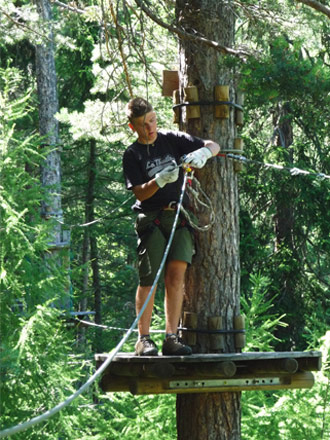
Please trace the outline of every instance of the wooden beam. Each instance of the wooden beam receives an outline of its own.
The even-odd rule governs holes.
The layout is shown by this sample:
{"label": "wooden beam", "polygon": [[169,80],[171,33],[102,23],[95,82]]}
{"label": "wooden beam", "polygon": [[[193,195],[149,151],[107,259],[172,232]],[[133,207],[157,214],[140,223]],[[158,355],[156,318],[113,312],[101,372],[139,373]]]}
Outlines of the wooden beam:
{"label": "wooden beam", "polygon": [[114,363],[110,365],[109,371],[110,373],[118,376],[137,377],[143,376],[144,377],[154,377],[158,378],[171,377],[175,371],[175,367],[170,363],[166,362],[160,363],[154,362],[156,363],[138,364],[126,364]]}
{"label": "wooden beam", "polygon": [[103,391],[108,392],[130,391],[133,395],[160,394],[204,393],[211,392],[231,392],[257,390],[269,390],[307,388],[311,388],[314,384],[314,375],[310,372],[304,372],[291,375],[281,375],[270,377],[265,377],[261,376],[256,377],[252,376],[237,377],[228,379],[196,379],[176,377],[169,379],[160,380],[155,378],[130,378],[126,381],[124,377],[103,377],[101,383],[101,387]]}
{"label": "wooden beam", "polygon": [[[103,374],[100,385],[103,391],[129,391],[134,394],[173,394],[228,391],[233,392],[251,390],[269,390],[303,388],[311,388],[315,382],[311,371],[319,371],[321,367],[321,353],[314,351],[309,352],[263,352],[241,353],[205,354],[194,354],[190,356],[136,356],[132,353],[119,353]],[[97,365],[101,364],[108,356],[99,354],[95,356]]]}
{"label": "wooden beam", "polygon": [[194,374],[198,375],[202,375],[208,377],[210,376],[215,377],[232,377],[236,374],[237,368],[235,363],[231,361],[225,361],[221,362],[205,363],[198,364],[193,366],[193,370]]}
{"label": "wooden beam", "polygon": [[[235,362],[240,362],[244,363],[249,362],[253,362],[257,360],[274,360],[290,358],[294,358],[306,368],[304,369],[311,368],[319,370],[322,357],[322,353],[318,351],[296,352],[254,352],[232,353],[198,353],[188,356],[137,356],[132,353],[118,353],[116,357],[113,359],[113,363],[130,363],[132,364],[162,362],[180,363],[187,364],[193,363],[216,362],[228,360]],[[101,363],[109,356],[106,354],[96,354],[95,359],[97,363]]]}

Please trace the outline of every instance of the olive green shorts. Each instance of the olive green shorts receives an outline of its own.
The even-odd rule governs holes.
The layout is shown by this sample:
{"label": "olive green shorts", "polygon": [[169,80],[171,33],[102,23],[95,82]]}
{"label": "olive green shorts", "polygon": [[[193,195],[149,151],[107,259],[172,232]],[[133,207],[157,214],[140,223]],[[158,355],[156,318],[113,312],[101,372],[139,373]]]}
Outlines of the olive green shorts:
{"label": "olive green shorts", "polygon": [[[176,213],[174,210],[159,210],[146,213],[140,213],[136,220],[135,227],[138,237],[138,265],[140,284],[142,286],[151,286],[153,283],[159,269],[171,232]],[[174,260],[184,261],[190,264],[194,253],[194,240],[193,235],[186,225],[184,226],[180,217],[179,217],[176,229],[166,262]],[[164,268],[163,268],[160,279],[164,278]],[[155,224],[155,219],[159,219],[159,225]]]}

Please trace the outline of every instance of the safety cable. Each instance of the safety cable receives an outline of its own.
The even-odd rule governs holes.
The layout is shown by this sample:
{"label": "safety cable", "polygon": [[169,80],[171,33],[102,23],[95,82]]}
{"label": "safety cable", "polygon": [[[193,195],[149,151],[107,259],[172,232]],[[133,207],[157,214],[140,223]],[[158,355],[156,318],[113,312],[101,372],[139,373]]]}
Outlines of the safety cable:
{"label": "safety cable", "polygon": [[251,159],[241,155],[229,153],[221,153],[220,151],[219,156],[224,156],[228,158],[247,163],[251,163],[260,165],[266,168],[266,169],[271,168],[281,171],[287,171],[293,176],[304,175],[308,175],[322,179],[330,179],[330,175],[327,175],[323,173],[312,172],[294,167],[289,167],[276,164],[268,163],[263,162]]}
{"label": "safety cable", "polygon": [[[213,329],[215,330],[196,328],[190,328],[178,326],[178,331],[189,332],[199,333],[206,334],[222,334],[241,333],[245,333],[245,329],[239,329],[241,330],[235,329],[228,330],[222,329]],[[109,326],[98,324],[88,321],[77,319],[72,320],[78,324],[83,324],[86,326],[96,327],[104,330],[119,331],[129,331],[125,328]],[[167,331],[160,329],[150,329],[149,332],[152,333],[164,333]],[[136,332],[139,330],[135,329],[132,331]]]}
{"label": "safety cable", "polygon": [[155,289],[161,274],[167,258],[174,235],[180,212],[180,208],[182,204],[186,186],[188,174],[184,172],[184,177],[180,197],[178,204],[178,209],[175,216],[170,236],[161,262],[155,278],[147,297],[138,315],[127,332],[108,357],[90,378],[74,393],[65,400],[46,412],[27,421],[7,429],[0,431],[0,438],[4,438],[25,430],[53,416],[65,407],[67,406],[87,389],[103,372],[109,365],[130,336],[144,312]]}
{"label": "safety cable", "polygon": [[[250,159],[242,155],[224,152],[220,152],[218,156],[228,157],[227,158],[246,163],[250,163],[262,166],[267,169],[271,168],[275,169],[279,171],[286,171],[290,172],[291,176],[306,175],[314,176],[314,177],[322,179],[330,179],[330,175],[323,173],[319,173],[307,171],[296,167],[289,167],[276,164],[262,162],[254,159]],[[187,211],[182,207],[181,210],[182,211],[193,228],[200,231],[205,231],[209,229],[214,222],[214,212],[211,207],[210,221],[208,225],[202,226],[197,225],[193,220]],[[57,219],[56,221],[67,227],[71,229],[75,227],[86,227],[107,220],[103,217],[94,220],[90,222],[81,224],[67,225],[63,222]],[[132,195],[109,213],[110,215],[117,211],[125,204],[132,199],[134,195]],[[210,208],[210,204],[208,196],[203,191],[200,186],[198,180],[196,180],[199,190],[208,202],[207,208]],[[194,189],[187,187],[192,194],[194,194]],[[203,207],[203,203],[199,200],[198,201]]]}
{"label": "safety cable", "polygon": [[[103,329],[103,330],[120,331],[125,332],[129,330],[130,329],[120,327],[106,326],[108,325],[97,324],[93,322],[80,319],[76,318],[73,318],[69,321],[78,324],[84,324],[82,325]],[[165,330],[150,329],[150,333],[165,333]],[[133,332],[138,332],[138,330],[134,328]]]}
{"label": "safety cable", "polygon": [[[55,219],[56,221],[62,225],[67,227],[70,229],[77,227],[85,227],[90,226],[97,223],[104,221],[108,218],[104,217],[101,217],[90,222],[79,224],[68,225],[64,222],[58,219]],[[123,202],[115,208],[108,213],[108,216],[111,215],[117,211],[124,205],[134,197],[134,194],[133,194],[130,196]]]}

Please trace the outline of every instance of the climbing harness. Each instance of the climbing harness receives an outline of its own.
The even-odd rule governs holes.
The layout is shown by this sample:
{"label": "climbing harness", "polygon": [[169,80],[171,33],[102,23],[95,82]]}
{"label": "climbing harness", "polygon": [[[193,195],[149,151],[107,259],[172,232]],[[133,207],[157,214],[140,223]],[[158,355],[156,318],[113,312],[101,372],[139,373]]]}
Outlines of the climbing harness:
{"label": "climbing harness", "polygon": [[[214,223],[215,219],[215,215],[211,200],[203,190],[198,180],[194,176],[194,170],[189,167],[184,167],[182,164],[177,167],[182,167],[187,178],[186,192],[194,208],[194,212],[198,212],[202,209],[207,210],[209,217],[209,223],[200,226],[196,220],[196,216],[188,209],[181,205],[176,201],[169,202],[168,205],[162,207],[156,216],[148,227],[138,234],[140,243],[153,231],[157,226],[166,238],[166,234],[162,226],[162,215],[163,211],[174,211],[178,212],[178,222],[176,226],[176,230],[185,227],[191,230],[195,229],[196,230],[202,232],[209,230]],[[196,188],[193,187],[194,184]]]}

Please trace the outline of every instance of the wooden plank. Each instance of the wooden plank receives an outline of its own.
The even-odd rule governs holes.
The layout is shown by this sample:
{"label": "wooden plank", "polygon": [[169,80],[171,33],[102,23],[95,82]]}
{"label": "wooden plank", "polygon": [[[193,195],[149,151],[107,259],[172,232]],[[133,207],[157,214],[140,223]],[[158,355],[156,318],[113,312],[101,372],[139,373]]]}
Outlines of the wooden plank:
{"label": "wooden plank", "polygon": [[[193,354],[189,356],[165,356],[161,355],[157,356],[137,356],[133,353],[118,353],[112,362],[131,363],[154,363],[157,359],[157,362],[187,363],[217,362],[226,360],[235,362],[242,361],[265,360],[283,359],[287,358],[302,359],[309,359],[305,361],[308,365],[309,361],[314,366],[319,365],[319,361],[323,355],[318,351],[309,351],[307,352],[254,352],[232,353],[224,353],[218,354],[214,353],[198,354]],[[107,359],[107,354],[96,354],[95,358],[97,362],[102,362]]]}
{"label": "wooden plank", "polygon": [[[267,390],[293,388],[310,388],[315,381],[311,371],[318,371],[321,367],[321,352],[311,351],[309,352],[263,352],[241,353],[207,354],[194,354],[190,356],[136,356],[132,353],[119,353],[103,374],[101,381],[101,388],[105,391],[129,391],[136,394],[185,393],[227,391],[240,391],[256,389],[263,389]],[[107,359],[107,355],[98,353],[95,357],[98,366]]]}
{"label": "wooden plank", "polygon": [[192,365],[192,371],[197,375],[209,376],[216,377],[232,377],[236,374],[237,368],[235,363],[231,361],[224,361],[222,362],[218,362],[195,364]]}
{"label": "wooden plank", "polygon": [[305,371],[320,371],[322,367],[322,356],[320,352],[320,356],[316,358],[305,357],[303,358],[298,358],[298,361],[299,369]]}
{"label": "wooden plank", "polygon": [[293,374],[297,372],[299,367],[298,361],[294,358],[282,358],[284,359],[260,360],[255,360],[249,364],[249,369],[255,373],[258,373],[267,371],[267,373],[280,372]]}
{"label": "wooden plank", "polygon": [[257,390],[268,390],[268,391],[284,389],[311,388],[314,384],[314,375],[310,372],[304,372],[293,375],[275,376],[272,378],[247,376],[221,380],[195,379],[190,379],[182,380],[182,378],[173,378],[169,380],[162,380],[142,378],[126,380],[126,382],[124,377],[111,377],[106,379],[103,377],[101,384],[102,391],[112,392],[129,391],[135,395],[158,394],[206,393],[207,392],[231,392]]}
{"label": "wooden plank", "polygon": [[159,378],[170,377],[174,374],[175,368],[172,363],[166,362],[161,363],[153,362],[155,363],[141,364],[130,364],[114,363],[110,364],[109,369],[109,373],[117,376],[138,377],[142,376],[145,377],[155,377]]}

